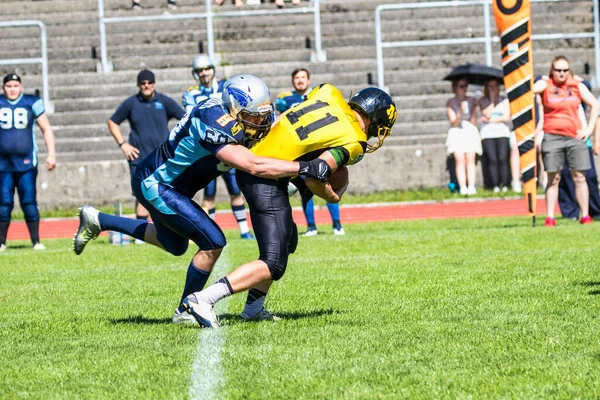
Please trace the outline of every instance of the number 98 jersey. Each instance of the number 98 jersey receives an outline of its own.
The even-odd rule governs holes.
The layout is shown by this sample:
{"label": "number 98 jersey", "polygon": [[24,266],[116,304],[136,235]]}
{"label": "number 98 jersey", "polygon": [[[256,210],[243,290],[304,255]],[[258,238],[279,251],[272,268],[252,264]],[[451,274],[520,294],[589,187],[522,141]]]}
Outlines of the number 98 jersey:
{"label": "number 98 jersey", "polygon": [[22,171],[26,171],[37,166],[37,147],[35,143],[34,123],[37,118],[45,112],[43,101],[37,96],[23,94],[14,101],[10,101],[3,95],[0,96],[0,170],[13,172]]}
{"label": "number 98 jersey", "polygon": [[367,138],[358,121],[354,111],[350,108],[339,90],[330,84],[322,84],[311,91],[305,101],[296,105],[284,113],[263,140],[254,145],[250,150],[256,155],[288,160],[302,160],[307,161],[316,157],[327,150],[335,150],[332,154],[336,159],[338,166],[354,164],[362,159],[366,146]]}

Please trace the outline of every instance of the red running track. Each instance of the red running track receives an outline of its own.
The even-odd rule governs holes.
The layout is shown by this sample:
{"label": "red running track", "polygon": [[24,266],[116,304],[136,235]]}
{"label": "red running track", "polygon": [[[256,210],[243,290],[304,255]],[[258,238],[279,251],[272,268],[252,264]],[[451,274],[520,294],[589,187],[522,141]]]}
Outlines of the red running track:
{"label": "red running track", "polygon": [[[341,210],[341,217],[343,224],[378,222],[400,220],[439,219],[514,216],[528,216],[524,199],[494,199],[486,200],[480,199],[460,201],[409,203],[404,204],[342,205]],[[78,219],[47,219],[40,222],[40,235],[42,239],[51,238],[67,238],[73,236],[78,226]],[[20,221],[11,223],[7,240],[19,240],[28,239],[29,235],[25,223]],[[230,229],[237,228],[237,224],[231,212],[224,212],[216,214],[216,220],[222,229]],[[330,224],[331,220],[326,207],[316,207],[315,211],[316,224]],[[306,225],[304,216],[301,209],[294,209],[293,213],[294,219],[301,227]],[[546,207],[545,202],[538,199],[537,206],[537,215],[546,215]]]}

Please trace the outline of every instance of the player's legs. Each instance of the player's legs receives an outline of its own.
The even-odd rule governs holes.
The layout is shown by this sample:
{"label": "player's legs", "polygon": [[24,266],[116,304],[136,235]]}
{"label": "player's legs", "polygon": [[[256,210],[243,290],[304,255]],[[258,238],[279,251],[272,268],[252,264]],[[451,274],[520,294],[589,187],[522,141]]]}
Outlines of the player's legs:
{"label": "player's legs", "polygon": [[314,203],[312,198],[307,201],[303,201],[303,205],[304,213],[306,219],[307,225],[307,231],[302,236],[314,236],[318,234],[318,231],[316,225],[314,213]]}
{"label": "player's legs", "polygon": [[235,177],[236,173],[236,169],[231,169],[222,175],[229,193],[232,211],[239,227],[241,238],[246,239],[253,239],[254,237],[250,234],[247,219],[244,199],[239,188]]}
{"label": "player's legs", "polygon": [[37,205],[36,178],[37,180],[37,168],[34,168],[27,171],[16,173],[14,175],[21,208],[23,211],[27,227],[29,231],[32,244],[37,249],[43,250],[45,248],[40,244],[39,233],[40,214]]}
{"label": "player's legs", "polygon": [[[187,297],[184,301],[184,305],[195,317],[199,324],[206,326],[218,326],[212,307],[218,301],[233,294],[253,288],[265,294],[261,289],[268,289],[271,280],[277,280],[282,277],[287,266],[287,261],[290,249],[289,244],[294,233],[292,216],[287,193],[287,180],[278,181],[258,178],[238,171],[238,183],[248,202],[260,252],[259,259],[242,265],[226,276],[202,291]],[[249,299],[252,304],[257,299]],[[264,302],[264,296],[260,296]]]}
{"label": "player's legs", "polygon": [[327,206],[332,219],[333,231],[335,235],[344,235],[344,232],[345,233],[341,224],[340,211],[339,204],[337,203],[331,203],[327,202]]}
{"label": "player's legs", "polygon": [[0,171],[0,251],[4,251],[6,244],[7,233],[10,223],[12,210],[14,206],[14,197],[15,187],[13,177],[13,172],[5,171]]}
{"label": "player's legs", "polygon": [[201,203],[202,208],[206,211],[210,217],[214,220],[216,212],[215,206],[216,188],[217,184],[215,179],[208,184],[204,189],[203,199]]}

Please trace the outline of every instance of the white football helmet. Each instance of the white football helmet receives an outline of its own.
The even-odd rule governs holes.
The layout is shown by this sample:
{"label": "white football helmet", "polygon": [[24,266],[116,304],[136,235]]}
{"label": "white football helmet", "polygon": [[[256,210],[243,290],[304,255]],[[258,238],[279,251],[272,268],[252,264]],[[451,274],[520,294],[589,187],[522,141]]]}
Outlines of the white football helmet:
{"label": "white football helmet", "polygon": [[206,55],[202,54],[195,57],[192,64],[192,75],[201,85],[206,87],[210,86],[215,75],[215,71],[214,62]]}
{"label": "white football helmet", "polygon": [[224,84],[222,96],[223,109],[237,120],[244,130],[245,136],[253,140],[260,140],[270,131],[271,125],[274,121],[274,108],[270,98],[270,92],[266,84],[258,78],[252,75],[239,75],[231,78]]}

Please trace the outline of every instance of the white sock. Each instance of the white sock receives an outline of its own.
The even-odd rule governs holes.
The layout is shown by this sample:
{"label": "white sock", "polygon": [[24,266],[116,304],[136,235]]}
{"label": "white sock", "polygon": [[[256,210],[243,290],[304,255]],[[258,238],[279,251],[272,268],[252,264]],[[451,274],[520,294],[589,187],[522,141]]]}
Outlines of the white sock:
{"label": "white sock", "polygon": [[233,294],[233,291],[229,282],[225,276],[207,288],[201,291],[199,294],[200,297],[212,305],[213,305],[220,300]]}

